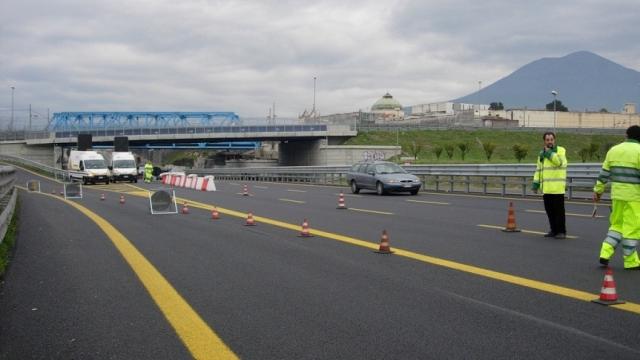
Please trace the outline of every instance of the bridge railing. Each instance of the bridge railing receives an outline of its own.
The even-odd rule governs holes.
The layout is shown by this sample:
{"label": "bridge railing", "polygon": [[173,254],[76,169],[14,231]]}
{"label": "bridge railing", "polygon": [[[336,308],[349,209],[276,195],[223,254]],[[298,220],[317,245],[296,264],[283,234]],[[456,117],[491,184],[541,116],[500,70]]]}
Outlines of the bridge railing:
{"label": "bridge railing", "polygon": [[44,176],[53,178],[60,181],[70,181],[69,171],[55,168],[38,162],[16,156],[8,155],[0,155],[0,161],[21,166]]}
{"label": "bridge railing", "polygon": [[11,166],[0,166],[0,243],[2,242],[10,224],[15,208],[17,196],[17,192],[14,186],[15,180],[15,168]]}
{"label": "bridge railing", "polygon": [[[532,178],[535,171],[535,165],[531,164],[462,164],[460,165],[415,165],[403,166],[407,171],[419,177],[424,184],[422,190],[473,193],[528,196],[532,194],[531,187]],[[303,183],[326,185],[348,185],[346,176],[351,166],[293,166],[250,168],[219,168],[186,170],[190,173],[195,173],[201,175],[214,175],[218,180],[239,181],[259,181]],[[569,164],[567,176],[567,198],[589,197],[601,167],[600,163]]]}

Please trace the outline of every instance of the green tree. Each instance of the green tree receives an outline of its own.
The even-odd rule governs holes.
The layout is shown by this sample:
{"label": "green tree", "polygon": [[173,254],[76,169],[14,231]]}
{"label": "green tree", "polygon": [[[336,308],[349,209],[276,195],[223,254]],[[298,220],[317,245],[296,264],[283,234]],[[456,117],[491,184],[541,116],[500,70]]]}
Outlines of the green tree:
{"label": "green tree", "polygon": [[449,159],[452,159],[454,152],[454,146],[451,144],[445,144],[444,147],[445,150]]}
{"label": "green tree", "polygon": [[584,164],[589,157],[589,148],[581,148],[578,152],[578,154]]}
{"label": "green tree", "polygon": [[417,160],[418,156],[424,147],[422,143],[414,141],[413,141],[409,144],[408,149],[409,153],[414,157],[414,160]]}
{"label": "green tree", "polygon": [[491,142],[485,142],[487,143],[482,143],[482,146],[486,156],[488,162],[489,161],[490,161],[493,154],[495,150],[496,146],[497,145]]}
{"label": "green tree", "polygon": [[443,147],[441,146],[435,146],[433,149],[434,154],[435,154],[437,159],[439,160],[439,158],[441,155],[443,151]]}
{"label": "green tree", "polygon": [[518,162],[520,163],[522,159],[523,159],[527,156],[528,152],[528,150],[526,146],[518,144],[512,145],[512,149],[514,153],[514,155]]}
{"label": "green tree", "polygon": [[556,104],[556,111],[563,112],[567,112],[568,110],[568,108],[562,104],[563,103],[559,100],[555,100],[545,105],[547,111],[552,111],[554,110],[554,101],[555,101]]}
{"label": "green tree", "polygon": [[589,160],[593,160],[593,158],[599,159],[599,151],[600,147],[599,144],[595,143],[590,143],[589,147],[588,148],[588,152]]}
{"label": "green tree", "polygon": [[470,151],[470,147],[468,143],[464,142],[460,142],[462,143],[458,143],[457,146],[459,149],[461,153],[461,159],[464,161],[466,154]]}
{"label": "green tree", "polygon": [[504,110],[504,105],[500,102],[491,102],[490,105],[489,110]]}
{"label": "green tree", "polygon": [[607,113],[609,112],[606,108],[602,108],[598,111],[601,113]]}

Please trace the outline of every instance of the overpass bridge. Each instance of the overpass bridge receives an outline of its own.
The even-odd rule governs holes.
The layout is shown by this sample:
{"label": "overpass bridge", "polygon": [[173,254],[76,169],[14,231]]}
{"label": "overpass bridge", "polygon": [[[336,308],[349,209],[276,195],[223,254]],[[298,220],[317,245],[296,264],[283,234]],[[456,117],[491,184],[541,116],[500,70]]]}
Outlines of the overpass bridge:
{"label": "overpass bridge", "polygon": [[[284,165],[317,165],[322,146],[339,145],[351,137],[358,135],[354,125],[314,124],[243,124],[235,113],[230,112],[67,112],[55,114],[45,130],[39,131],[23,132],[22,136],[11,142],[4,141],[0,153],[27,156],[35,150],[44,154],[37,157],[42,161],[46,154],[59,153],[62,148],[68,148],[75,145],[79,134],[91,134],[93,142],[97,147],[111,146],[115,136],[127,136],[132,148],[172,148],[213,148],[228,149],[252,148],[245,145],[249,142],[274,141],[279,142],[279,162]],[[243,146],[233,146],[238,143],[243,143]]]}

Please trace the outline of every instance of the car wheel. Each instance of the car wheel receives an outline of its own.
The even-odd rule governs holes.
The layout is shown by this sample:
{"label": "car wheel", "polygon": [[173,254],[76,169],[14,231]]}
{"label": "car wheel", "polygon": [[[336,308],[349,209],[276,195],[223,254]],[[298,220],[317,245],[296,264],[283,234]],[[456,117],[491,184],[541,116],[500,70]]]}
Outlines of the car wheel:
{"label": "car wheel", "polygon": [[378,195],[384,195],[385,191],[384,190],[383,184],[380,182],[379,181],[376,185],[376,191]]}
{"label": "car wheel", "polygon": [[410,191],[411,195],[417,195],[419,191],[420,190],[414,190]]}
{"label": "car wheel", "polygon": [[360,190],[357,185],[355,181],[351,181],[351,190],[353,194],[358,194]]}
{"label": "car wheel", "polygon": [[86,177],[83,177],[82,181],[83,183],[83,185],[87,185],[88,183],[88,181]]}

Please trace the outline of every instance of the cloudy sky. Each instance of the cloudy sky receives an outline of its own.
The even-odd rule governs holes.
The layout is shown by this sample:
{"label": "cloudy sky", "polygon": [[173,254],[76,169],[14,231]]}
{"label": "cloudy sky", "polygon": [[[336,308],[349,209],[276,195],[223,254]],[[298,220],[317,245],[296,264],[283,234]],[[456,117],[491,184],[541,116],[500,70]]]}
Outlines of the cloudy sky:
{"label": "cloudy sky", "polygon": [[274,101],[279,116],[294,117],[313,105],[313,78],[317,77],[316,106],[322,114],[367,110],[387,90],[404,105],[442,101],[466,95],[478,89],[478,80],[485,86],[540,57],[559,57],[578,50],[589,50],[627,67],[640,70],[640,6],[637,0],[485,1],[458,0],[320,1],[106,0],[1,0],[0,7],[0,117],[6,118],[11,102],[11,86],[15,87],[15,109],[25,109],[30,103],[40,111],[49,108],[53,111],[234,111],[242,117],[265,117]]}

